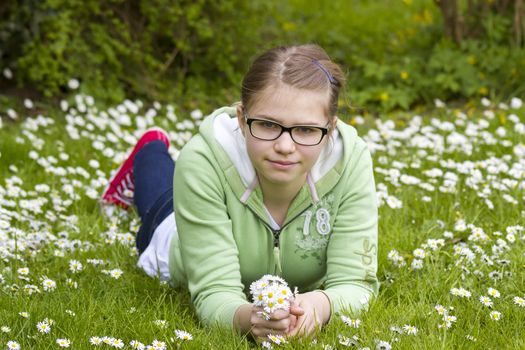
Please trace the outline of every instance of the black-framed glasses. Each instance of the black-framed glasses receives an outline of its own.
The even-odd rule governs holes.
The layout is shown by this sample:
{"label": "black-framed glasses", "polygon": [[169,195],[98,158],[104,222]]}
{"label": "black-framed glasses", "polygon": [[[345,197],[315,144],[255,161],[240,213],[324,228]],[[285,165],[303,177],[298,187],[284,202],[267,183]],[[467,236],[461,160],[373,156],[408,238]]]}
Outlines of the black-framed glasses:
{"label": "black-framed glasses", "polygon": [[252,136],[260,140],[271,141],[278,139],[284,132],[288,132],[295,143],[305,146],[314,146],[319,144],[328,132],[330,128],[317,126],[303,125],[299,125],[290,127],[286,127],[278,123],[264,119],[250,118],[244,111],[244,116]]}

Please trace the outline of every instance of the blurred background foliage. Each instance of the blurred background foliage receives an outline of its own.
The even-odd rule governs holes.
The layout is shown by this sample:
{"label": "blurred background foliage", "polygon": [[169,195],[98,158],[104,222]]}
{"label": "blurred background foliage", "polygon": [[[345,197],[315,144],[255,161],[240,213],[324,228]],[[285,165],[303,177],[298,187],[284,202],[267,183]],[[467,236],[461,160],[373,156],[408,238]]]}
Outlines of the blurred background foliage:
{"label": "blurred background foliage", "polygon": [[174,102],[184,107],[230,104],[239,99],[239,82],[255,54],[275,45],[311,42],[319,44],[347,71],[349,83],[341,104],[360,110],[379,111],[412,108],[433,103],[436,98],[446,101],[465,100],[486,96],[496,99],[525,95],[525,52],[523,35],[525,31],[523,0],[338,0],[326,1],[292,0],[286,1],[202,0],[5,0],[0,5],[0,68],[11,70],[13,77],[9,80],[5,73],[0,78],[0,97],[10,96],[59,99],[68,94],[67,82],[73,77],[81,82],[80,91],[107,103],[121,102],[125,98],[140,98],[149,101]]}

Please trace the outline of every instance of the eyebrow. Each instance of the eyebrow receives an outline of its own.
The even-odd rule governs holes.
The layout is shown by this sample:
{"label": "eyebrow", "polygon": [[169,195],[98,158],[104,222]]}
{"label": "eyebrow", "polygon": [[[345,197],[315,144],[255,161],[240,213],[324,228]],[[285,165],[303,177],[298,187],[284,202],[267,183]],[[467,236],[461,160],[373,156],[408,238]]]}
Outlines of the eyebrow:
{"label": "eyebrow", "polygon": [[[282,122],[270,116],[261,114],[262,115],[258,115],[254,116],[254,117],[263,119],[275,122],[281,125],[285,125]],[[311,123],[305,122],[307,123],[295,124],[295,126],[312,126],[323,127],[323,125],[320,125],[315,123]]]}

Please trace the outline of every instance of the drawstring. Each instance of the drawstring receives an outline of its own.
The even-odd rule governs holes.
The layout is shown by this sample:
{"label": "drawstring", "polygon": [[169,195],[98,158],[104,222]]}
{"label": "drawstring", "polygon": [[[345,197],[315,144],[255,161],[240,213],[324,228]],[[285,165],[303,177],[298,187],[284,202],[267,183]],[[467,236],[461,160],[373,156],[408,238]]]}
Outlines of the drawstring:
{"label": "drawstring", "polygon": [[253,191],[257,185],[258,184],[258,180],[257,176],[255,176],[253,181],[252,182],[248,187],[241,197],[240,200],[242,203],[246,203],[246,202]]}
{"label": "drawstring", "polygon": [[312,197],[314,203],[316,203],[320,200],[319,199],[315,185],[310,173],[308,173],[307,176],[307,181]]}

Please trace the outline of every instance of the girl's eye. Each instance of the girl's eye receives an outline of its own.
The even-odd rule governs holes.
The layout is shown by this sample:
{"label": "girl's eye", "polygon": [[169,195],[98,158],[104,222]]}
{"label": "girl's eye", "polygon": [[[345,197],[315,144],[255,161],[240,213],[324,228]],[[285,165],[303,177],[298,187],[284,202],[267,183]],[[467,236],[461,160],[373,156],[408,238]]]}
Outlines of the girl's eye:
{"label": "girl's eye", "polygon": [[310,134],[315,132],[319,129],[317,129],[310,127],[303,127],[301,126],[296,128],[297,132],[301,133],[302,134]]}
{"label": "girl's eye", "polygon": [[260,123],[264,128],[271,129],[277,128],[277,124],[274,123],[269,121],[261,121]]}

